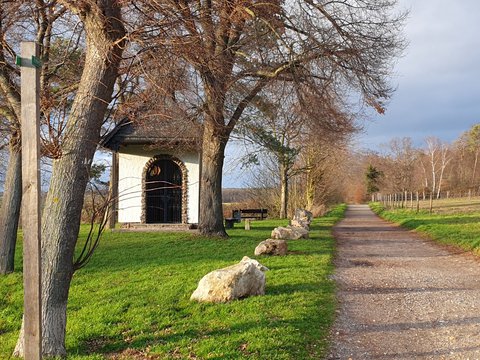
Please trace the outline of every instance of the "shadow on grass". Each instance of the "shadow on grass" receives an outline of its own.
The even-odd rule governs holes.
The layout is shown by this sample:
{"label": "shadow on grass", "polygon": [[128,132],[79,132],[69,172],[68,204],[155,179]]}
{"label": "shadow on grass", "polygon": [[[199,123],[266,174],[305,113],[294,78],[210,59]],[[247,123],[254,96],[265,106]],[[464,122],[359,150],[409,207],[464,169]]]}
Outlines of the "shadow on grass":
{"label": "shadow on grass", "polygon": [[[270,237],[271,225],[267,225],[263,228],[253,228],[250,232],[241,229],[229,231],[230,237],[225,239],[207,238],[196,235],[188,234],[151,233],[117,234],[113,237],[106,237],[101,243],[99,248],[86,269],[81,270],[90,273],[102,272],[106,270],[110,272],[130,270],[135,271],[146,267],[155,266],[185,265],[187,267],[191,267],[206,263],[219,263],[232,264],[240,261],[243,256],[255,257],[254,250],[258,243]],[[325,242],[330,236],[327,231],[331,227],[317,224],[311,227],[311,240],[293,240],[289,243],[296,250],[290,252],[288,256],[303,255],[327,255],[331,249],[319,246],[318,242]],[[123,251],[117,251],[120,246]]]}
{"label": "shadow on grass", "polygon": [[317,292],[321,284],[314,282],[309,283],[297,283],[293,284],[271,285],[267,285],[267,291],[269,296],[284,294],[292,294],[300,292]]}
{"label": "shadow on grass", "polygon": [[[267,285],[267,294],[263,299],[254,299],[254,310],[245,310],[257,313],[270,309],[271,304],[285,299],[305,295],[312,300],[308,307],[296,311],[295,318],[283,317],[268,312],[257,321],[247,322],[240,320],[221,326],[224,320],[220,313],[224,311],[229,312],[228,305],[205,305],[209,307],[218,307],[219,318],[199,325],[194,304],[187,312],[192,312],[170,328],[153,326],[150,331],[143,331],[130,338],[125,338],[123,331],[109,338],[97,339],[93,336],[81,340],[77,347],[71,348],[69,352],[85,355],[111,356],[121,354],[131,349],[141,352],[150,347],[159,347],[163,357],[174,357],[170,350],[180,349],[181,358],[189,357],[190,347],[184,343],[211,342],[218,343],[220,348],[227,337],[234,342],[239,341],[238,347],[227,347],[225,356],[220,356],[214,351],[208,355],[208,359],[243,358],[266,359],[280,353],[291,359],[298,358],[298,353],[305,350],[294,341],[283,341],[280,347],[271,343],[260,353],[253,349],[249,352],[242,351],[240,344],[244,341],[252,341],[261,332],[271,333],[271,329],[278,328],[287,335],[289,331],[300,331],[302,341],[306,338],[316,341],[325,337],[317,334],[322,326],[325,330],[333,320],[333,310],[323,310],[333,293],[331,281],[307,282],[303,281],[284,284]],[[187,264],[192,270],[192,274],[198,270],[199,264],[212,263],[212,261],[227,261],[231,263],[240,260],[238,255],[248,249],[253,253],[254,246],[261,240],[252,232],[252,238],[246,237],[245,233],[232,231],[229,240],[197,239],[181,243],[172,242],[160,248],[154,247],[158,254],[152,254],[152,249],[135,249],[141,254],[142,260],[137,258],[132,269],[132,254],[126,259],[114,264],[107,260],[101,267],[105,270],[114,271],[122,269],[134,270],[150,264],[158,265]],[[261,262],[265,260],[270,270],[280,270],[289,272],[289,268],[312,267],[306,262],[294,260],[297,256],[303,259],[307,256],[332,256],[332,241],[326,241],[327,237],[323,232],[331,227],[316,224],[312,229],[313,239],[288,242],[294,249],[286,258],[273,257],[258,257]],[[287,264],[283,263],[285,258],[293,259]],[[199,345],[197,352],[205,345]],[[238,308],[234,311],[244,312]]]}
{"label": "shadow on grass", "polygon": [[[165,351],[182,349],[188,354],[176,354],[179,356],[192,354],[192,349],[186,346],[182,347],[185,342],[192,344],[206,340],[213,340],[218,343],[220,349],[225,338],[232,339],[241,343],[250,339],[244,336],[249,333],[253,336],[258,333],[267,332],[277,328],[290,329],[297,331],[307,332],[312,325],[318,326],[318,322],[324,322],[325,318],[321,318],[316,314],[304,314],[304,316],[287,320],[274,317],[265,317],[262,321],[240,322],[224,327],[220,327],[213,329],[196,329],[191,326],[185,329],[176,330],[172,328],[158,329],[149,333],[145,332],[132,339],[125,339],[117,337],[105,337],[84,339],[78,347],[69,349],[69,352],[81,355],[92,355],[109,356],[120,354],[128,349],[133,349],[142,352],[152,347],[163,346]],[[227,358],[249,358],[260,359],[271,358],[272,353],[287,355],[293,359],[299,350],[295,342],[284,341],[280,348],[272,344],[262,351],[254,351],[246,354],[239,348],[235,349],[229,348],[225,350],[229,353]],[[220,357],[210,353],[208,359],[225,359],[225,357]],[[313,324],[305,319],[312,321],[316,319],[317,323]],[[153,352],[151,358],[156,358]],[[318,307],[322,301],[318,301]],[[294,291],[292,288],[287,291]]]}

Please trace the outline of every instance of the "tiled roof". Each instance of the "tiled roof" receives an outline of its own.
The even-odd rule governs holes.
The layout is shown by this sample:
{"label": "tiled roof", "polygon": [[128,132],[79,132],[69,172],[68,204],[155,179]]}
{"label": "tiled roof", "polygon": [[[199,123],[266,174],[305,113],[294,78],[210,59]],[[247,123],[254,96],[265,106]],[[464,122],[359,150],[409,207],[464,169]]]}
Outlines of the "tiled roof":
{"label": "tiled roof", "polygon": [[143,120],[138,122],[127,119],[121,121],[109,132],[104,136],[100,144],[101,146],[118,152],[121,146],[130,144],[145,145],[152,149],[162,148],[163,149],[172,149],[180,147],[183,149],[199,149],[201,134],[201,125],[190,121],[178,121],[164,118],[159,120],[151,120],[147,121]]}

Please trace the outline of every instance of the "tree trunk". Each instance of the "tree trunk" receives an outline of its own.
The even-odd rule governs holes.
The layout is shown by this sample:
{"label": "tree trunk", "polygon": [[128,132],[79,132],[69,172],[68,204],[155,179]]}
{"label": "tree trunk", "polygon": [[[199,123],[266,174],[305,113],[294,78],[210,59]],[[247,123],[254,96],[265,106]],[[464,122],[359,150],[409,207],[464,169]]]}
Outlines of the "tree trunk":
{"label": "tree trunk", "polygon": [[[93,9],[82,16],[86,32],[86,54],[85,65],[77,94],[69,116],[65,138],[62,148],[62,156],[53,162],[53,172],[42,218],[42,299],[43,355],[48,356],[66,356],[65,339],[66,311],[69,289],[74,270],[73,265],[74,251],[78,236],[81,213],[86,185],[89,179],[90,166],[100,137],[100,130],[107,107],[110,102],[124,44],[120,40],[124,35],[124,29],[121,20],[120,10],[116,2],[104,1],[99,9]],[[22,356],[22,352],[15,352],[15,356]],[[22,347],[17,343],[16,351]],[[19,343],[23,341],[21,333]]]}
{"label": "tree trunk", "polygon": [[280,168],[280,184],[281,188],[280,201],[280,219],[284,219],[287,218],[288,194],[288,169],[286,165],[281,163]]}
{"label": "tree trunk", "polygon": [[475,157],[473,169],[472,174],[471,185],[472,187],[475,183],[476,171],[478,162],[479,150],[478,148],[475,152]]}
{"label": "tree trunk", "polygon": [[436,199],[440,199],[441,188],[442,186],[444,170],[444,167],[442,167],[441,172],[439,178],[437,190]]}
{"label": "tree trunk", "polygon": [[207,120],[204,125],[204,129],[202,149],[202,168],[200,198],[200,206],[201,212],[199,222],[199,230],[202,235],[211,236],[227,237],[228,236],[225,230],[223,220],[222,191],[222,172],[223,168],[225,147],[228,140],[228,134],[219,134],[215,128],[215,124]]}
{"label": "tree trunk", "polygon": [[4,187],[4,192],[0,214],[0,274],[10,273],[14,271],[14,264],[15,250],[21,203],[22,194],[21,159],[21,149],[12,143],[9,148],[9,162]]}
{"label": "tree trunk", "polygon": [[305,193],[306,201],[306,210],[310,211],[313,209],[313,205],[315,196],[315,181],[314,177],[312,173],[312,166],[310,157],[308,157],[307,160],[307,168],[308,168],[306,172],[306,195]]}

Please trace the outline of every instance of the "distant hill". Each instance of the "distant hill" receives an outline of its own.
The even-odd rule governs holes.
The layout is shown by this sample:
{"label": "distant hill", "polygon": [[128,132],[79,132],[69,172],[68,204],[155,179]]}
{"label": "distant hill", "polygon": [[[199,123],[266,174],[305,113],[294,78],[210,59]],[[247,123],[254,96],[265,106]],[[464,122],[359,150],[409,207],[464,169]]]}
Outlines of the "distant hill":
{"label": "distant hill", "polygon": [[225,188],[223,189],[222,190],[222,194],[223,202],[226,203],[239,203],[248,201],[250,199],[251,195],[250,189],[240,188]]}

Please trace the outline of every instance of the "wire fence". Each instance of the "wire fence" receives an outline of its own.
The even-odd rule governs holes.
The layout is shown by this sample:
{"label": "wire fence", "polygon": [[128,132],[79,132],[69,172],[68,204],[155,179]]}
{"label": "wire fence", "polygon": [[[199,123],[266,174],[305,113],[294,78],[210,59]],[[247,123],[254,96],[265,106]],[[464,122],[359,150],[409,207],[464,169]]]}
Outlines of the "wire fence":
{"label": "wire fence", "polygon": [[423,211],[427,211],[431,213],[454,213],[460,211],[480,211],[480,191],[469,190],[467,191],[447,191],[439,193],[432,193],[413,191],[407,191],[392,193],[378,193],[372,194],[372,202],[381,202],[386,209],[405,209],[418,212]]}

